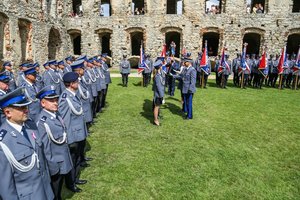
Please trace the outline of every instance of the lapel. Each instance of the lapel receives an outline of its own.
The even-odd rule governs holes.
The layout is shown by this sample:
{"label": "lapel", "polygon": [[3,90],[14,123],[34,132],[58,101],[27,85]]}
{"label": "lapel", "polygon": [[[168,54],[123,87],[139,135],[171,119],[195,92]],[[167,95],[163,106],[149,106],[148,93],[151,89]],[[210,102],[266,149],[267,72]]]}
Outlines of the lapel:
{"label": "lapel", "polygon": [[[11,126],[10,126],[6,121],[4,125],[3,123],[3,128],[7,130],[7,132],[11,134],[12,137],[16,139],[16,143],[27,146],[28,147],[34,149],[34,146],[19,132],[14,128]],[[31,137],[30,133],[28,131],[27,129],[27,131],[29,138]]]}
{"label": "lapel", "polygon": [[25,127],[28,134],[28,136],[32,145],[33,149],[35,149],[36,139],[37,134],[37,130],[34,130],[29,127],[25,121]]}

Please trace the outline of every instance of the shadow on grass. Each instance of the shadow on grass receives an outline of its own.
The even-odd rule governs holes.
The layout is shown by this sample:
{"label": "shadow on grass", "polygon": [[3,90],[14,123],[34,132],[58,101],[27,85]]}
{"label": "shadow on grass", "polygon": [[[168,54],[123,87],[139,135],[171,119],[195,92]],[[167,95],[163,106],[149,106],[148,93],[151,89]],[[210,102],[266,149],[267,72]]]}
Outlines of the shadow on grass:
{"label": "shadow on grass", "polygon": [[132,83],[134,86],[139,87],[143,87],[141,85],[141,81],[140,81],[136,83]]}
{"label": "shadow on grass", "polygon": [[153,118],[152,106],[153,102],[148,99],[145,99],[143,105],[143,112],[140,113],[142,116],[148,120],[150,121],[148,122],[152,122]]}
{"label": "shadow on grass", "polygon": [[118,83],[117,86],[119,86],[124,87],[122,83]]}
{"label": "shadow on grass", "polygon": [[182,109],[182,108],[175,104],[174,103],[166,102],[166,104],[165,104],[167,109],[169,109],[172,114],[180,116],[183,116]]}
{"label": "shadow on grass", "polygon": [[178,101],[176,102],[181,102],[181,100],[177,98],[175,98],[171,96],[167,97],[166,99],[171,100]]}

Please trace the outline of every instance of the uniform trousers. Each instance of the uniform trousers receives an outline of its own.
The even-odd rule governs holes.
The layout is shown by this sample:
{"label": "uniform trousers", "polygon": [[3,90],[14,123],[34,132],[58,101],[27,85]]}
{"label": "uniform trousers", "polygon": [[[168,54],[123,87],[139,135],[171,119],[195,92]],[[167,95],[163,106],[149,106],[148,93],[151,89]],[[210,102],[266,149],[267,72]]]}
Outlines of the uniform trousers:
{"label": "uniform trousers", "polygon": [[193,93],[186,93],[188,94],[183,94],[184,96],[184,112],[188,113],[187,114],[187,116],[185,116],[189,119],[192,119],[193,117],[193,112],[192,103],[193,97]]}

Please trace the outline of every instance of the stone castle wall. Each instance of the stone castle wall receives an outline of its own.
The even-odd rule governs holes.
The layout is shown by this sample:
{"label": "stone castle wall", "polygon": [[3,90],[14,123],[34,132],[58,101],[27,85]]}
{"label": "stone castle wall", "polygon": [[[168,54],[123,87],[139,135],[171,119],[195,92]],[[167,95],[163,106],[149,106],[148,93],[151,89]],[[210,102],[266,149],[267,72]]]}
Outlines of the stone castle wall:
{"label": "stone castle wall", "polygon": [[260,48],[267,45],[270,53],[278,53],[285,44],[289,35],[294,34],[300,34],[300,13],[292,13],[293,0],[266,0],[266,14],[246,14],[246,0],[222,0],[222,13],[214,15],[205,14],[205,0],[183,0],[183,15],[166,14],[166,0],[145,0],[146,15],[133,15],[130,11],[131,0],[110,0],[112,16],[106,17],[99,16],[99,6],[100,0],[82,0],[83,17],[70,17],[69,14],[72,10],[72,0],[2,0],[0,4],[0,36],[2,53],[0,59],[11,60],[18,64],[26,59],[32,59],[43,62],[50,58],[60,59],[67,55],[74,53],[72,41],[75,35],[81,35],[81,54],[95,55],[102,51],[101,39],[102,35],[108,35],[112,57],[112,66],[117,65],[123,54],[131,55],[131,43],[132,35],[141,32],[145,51],[154,57],[159,55],[165,42],[165,35],[172,31],[180,34],[180,43],[176,47],[181,49],[185,47],[195,57],[202,48],[203,38],[206,33],[219,33],[219,46],[218,50],[219,54],[225,41],[228,53],[232,55],[241,50],[244,35],[248,33],[257,33],[261,38]]}

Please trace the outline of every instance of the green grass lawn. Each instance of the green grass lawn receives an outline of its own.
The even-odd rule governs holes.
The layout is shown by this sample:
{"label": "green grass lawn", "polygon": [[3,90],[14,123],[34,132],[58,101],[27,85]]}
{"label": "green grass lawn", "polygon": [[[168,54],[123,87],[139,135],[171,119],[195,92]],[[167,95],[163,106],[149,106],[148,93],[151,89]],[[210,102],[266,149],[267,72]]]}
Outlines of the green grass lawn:
{"label": "green grass lawn", "polygon": [[271,88],[241,90],[230,86],[227,90],[216,88],[213,84],[214,80],[209,80],[211,86],[206,89],[198,89],[194,97],[194,119],[189,121],[183,120],[181,112],[180,93],[178,89],[174,98],[166,97],[166,103],[162,108],[163,119],[161,121],[162,127],[152,126],[152,100],[153,96],[152,87],[144,88],[137,86],[141,78],[130,78],[129,87],[125,88],[119,85],[121,78],[115,78],[109,88],[107,109],[97,117],[96,123],[92,128],[93,133],[88,139],[91,148],[86,154],[95,159],[90,162],[91,167],[84,169],[81,175],[81,179],[87,179],[88,183],[81,187],[84,192],[74,195],[67,191],[63,191],[66,199],[204,199],[300,199],[300,92],[287,89],[281,91]]}

